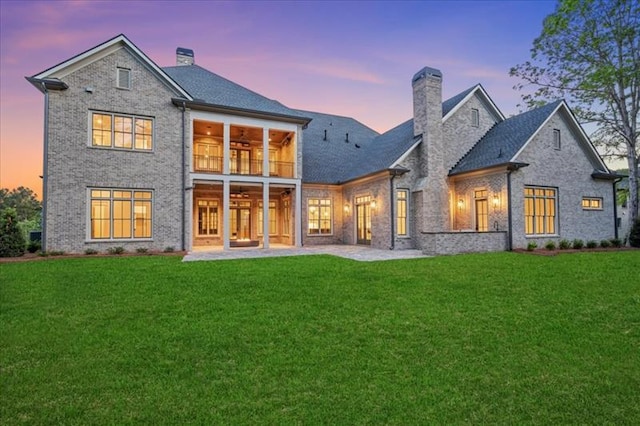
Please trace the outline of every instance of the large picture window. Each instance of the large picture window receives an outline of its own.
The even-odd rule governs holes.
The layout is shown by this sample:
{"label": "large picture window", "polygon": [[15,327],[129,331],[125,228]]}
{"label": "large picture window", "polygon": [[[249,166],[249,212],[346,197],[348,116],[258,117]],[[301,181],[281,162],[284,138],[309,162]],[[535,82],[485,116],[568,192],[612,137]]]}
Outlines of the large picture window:
{"label": "large picture window", "polygon": [[407,214],[408,194],[408,190],[404,189],[399,189],[401,190],[397,190],[396,199],[396,228],[397,226],[396,232],[398,236],[408,236],[408,218]]}
{"label": "large picture window", "polygon": [[551,235],[556,233],[557,190],[554,188],[530,187],[525,187],[525,233],[528,235]]}
{"label": "large picture window", "polygon": [[332,233],[332,216],[331,199],[326,199],[310,198],[308,201],[308,234],[313,235],[328,235]]}
{"label": "large picture window", "polygon": [[147,151],[152,150],[153,146],[153,120],[149,118],[127,115],[91,112],[91,142],[92,146]]}
{"label": "large picture window", "polygon": [[90,189],[90,238],[98,240],[105,239],[147,239],[152,237],[152,203],[153,197],[151,191],[110,189]]}

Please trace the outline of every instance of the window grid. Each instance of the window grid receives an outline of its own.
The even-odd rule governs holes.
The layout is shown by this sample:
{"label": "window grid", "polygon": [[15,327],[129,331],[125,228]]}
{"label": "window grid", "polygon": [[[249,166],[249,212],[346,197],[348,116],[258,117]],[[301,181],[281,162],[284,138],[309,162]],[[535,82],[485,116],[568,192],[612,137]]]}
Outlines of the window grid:
{"label": "window grid", "polygon": [[602,198],[594,197],[584,197],[582,200],[582,208],[585,210],[602,210]]}
{"label": "window grid", "polygon": [[131,87],[131,81],[130,74],[131,76],[131,71],[130,69],[122,68],[117,68],[117,88],[124,89],[130,89]]}
{"label": "window grid", "polygon": [[551,188],[529,187],[525,187],[525,233],[528,235],[550,235],[556,233],[556,208],[557,194],[556,189]]}
{"label": "window grid", "polygon": [[219,235],[218,224],[218,200],[199,199],[197,202],[198,206],[198,235],[204,236]]}
{"label": "window grid", "polygon": [[92,112],[92,118],[91,145],[98,147],[107,147],[121,149],[148,151],[152,150],[153,146],[153,120],[149,118],[117,114]]}
{"label": "window grid", "polygon": [[476,231],[481,232],[488,232],[488,190],[475,190],[474,193],[475,202],[476,218]]}
{"label": "window grid", "polygon": [[99,189],[90,189],[90,238],[96,240],[127,239],[147,239],[152,237],[152,191],[144,191]]}
{"label": "window grid", "polygon": [[328,235],[332,233],[332,222],[331,199],[322,199],[310,198],[308,201],[308,233],[312,235]]}
{"label": "window grid", "polygon": [[[276,201],[269,201],[269,235],[277,235],[277,220]],[[258,235],[263,235],[264,224],[263,207],[263,203],[261,202],[259,203],[258,218]]]}

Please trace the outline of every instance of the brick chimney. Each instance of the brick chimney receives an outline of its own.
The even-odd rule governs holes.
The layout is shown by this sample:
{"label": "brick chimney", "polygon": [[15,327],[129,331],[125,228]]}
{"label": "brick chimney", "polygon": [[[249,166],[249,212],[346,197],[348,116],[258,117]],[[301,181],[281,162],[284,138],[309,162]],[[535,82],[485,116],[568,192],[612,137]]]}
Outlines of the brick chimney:
{"label": "brick chimney", "polygon": [[444,151],[446,147],[443,136],[442,121],[442,71],[425,66],[412,77],[414,121],[414,136],[422,136],[422,142],[420,148],[420,171],[423,195],[422,200],[422,232],[442,232],[450,229],[447,172],[444,165]]}
{"label": "brick chimney", "polygon": [[194,51],[190,49],[178,47],[176,50],[176,65],[181,66],[186,66],[194,64]]}

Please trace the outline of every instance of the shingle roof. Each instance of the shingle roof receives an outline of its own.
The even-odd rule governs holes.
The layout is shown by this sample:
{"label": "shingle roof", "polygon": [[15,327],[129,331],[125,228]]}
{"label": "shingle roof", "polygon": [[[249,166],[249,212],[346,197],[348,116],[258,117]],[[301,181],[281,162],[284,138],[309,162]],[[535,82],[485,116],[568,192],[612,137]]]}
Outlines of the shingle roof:
{"label": "shingle roof", "polygon": [[197,65],[166,67],[162,69],[195,99],[201,100],[209,104],[245,110],[296,117],[305,117],[298,112],[285,106],[279,102],[265,97],[203,68]]}
{"label": "shingle roof", "polygon": [[493,126],[462,158],[450,171],[448,175],[453,175],[494,166],[510,162],[517,153],[557,107],[563,101],[557,101],[538,108],[509,118]]}

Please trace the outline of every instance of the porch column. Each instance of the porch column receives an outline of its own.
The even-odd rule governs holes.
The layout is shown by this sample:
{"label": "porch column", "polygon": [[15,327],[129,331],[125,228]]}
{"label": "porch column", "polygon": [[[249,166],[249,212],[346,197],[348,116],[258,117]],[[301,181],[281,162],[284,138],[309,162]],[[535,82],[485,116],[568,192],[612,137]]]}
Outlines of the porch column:
{"label": "porch column", "polygon": [[302,247],[302,237],[304,232],[302,224],[302,208],[301,185],[299,181],[295,184],[295,223],[296,237],[294,243],[295,247]]}
{"label": "porch column", "polygon": [[263,199],[262,203],[263,207],[262,209],[263,219],[263,249],[269,249],[269,186],[268,182],[263,182]]}
{"label": "porch column", "polygon": [[[230,182],[226,178],[223,182],[223,198],[222,202],[223,206],[223,250],[230,250]],[[228,137],[226,138],[227,142],[228,142]],[[227,133],[224,134],[227,135]],[[227,162],[224,163],[227,164]]]}
{"label": "porch column", "polygon": [[263,172],[263,176],[268,177],[271,172],[269,169],[269,128],[263,128],[263,164],[262,168]]}
{"label": "porch column", "polygon": [[[230,123],[224,123],[223,126],[223,175],[229,175],[230,171]],[[228,197],[224,199],[228,200]]]}

